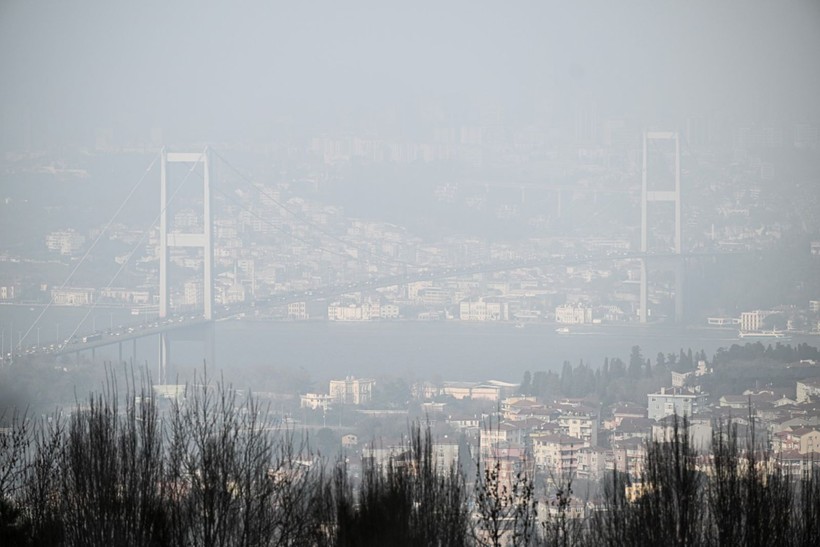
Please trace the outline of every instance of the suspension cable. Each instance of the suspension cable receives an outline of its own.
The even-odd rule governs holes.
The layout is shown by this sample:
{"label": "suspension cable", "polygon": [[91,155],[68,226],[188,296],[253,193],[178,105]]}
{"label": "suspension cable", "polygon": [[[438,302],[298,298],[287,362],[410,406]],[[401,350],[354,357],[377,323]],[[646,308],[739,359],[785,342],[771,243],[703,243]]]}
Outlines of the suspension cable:
{"label": "suspension cable", "polygon": [[[143,182],[148,174],[153,168],[159,158],[159,153],[153,157],[150,164],[137,182],[131,189],[123,201],[106,224],[101,232],[97,236],[78,262],[60,286],[58,290],[64,289],[106,233],[110,227],[120,214],[130,199]],[[22,349],[22,343],[37,325],[44,315],[51,307],[54,304],[55,298],[53,291],[52,295],[47,305],[41,311],[32,324],[18,342],[18,350]]]}
{"label": "suspension cable", "polygon": [[[104,290],[108,290],[113,284],[128,264],[135,253],[144,243],[145,239],[165,212],[184,185],[197,166],[197,163],[193,163],[180,184],[172,193],[158,214],[141,237],[134,247],[129,253],[117,271],[106,286]],[[69,339],[74,337],[91,314],[97,307],[98,302],[96,299],[72,332]]]}

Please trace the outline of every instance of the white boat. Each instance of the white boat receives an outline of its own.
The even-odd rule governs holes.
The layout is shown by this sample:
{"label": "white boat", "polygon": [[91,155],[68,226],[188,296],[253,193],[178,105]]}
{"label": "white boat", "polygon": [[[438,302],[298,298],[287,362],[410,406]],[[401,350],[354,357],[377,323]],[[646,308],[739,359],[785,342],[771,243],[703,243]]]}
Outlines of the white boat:
{"label": "white boat", "polygon": [[567,327],[560,327],[555,330],[556,333],[562,334],[566,334],[570,333],[570,329]]}
{"label": "white boat", "polygon": [[787,340],[791,338],[785,334],[774,329],[770,331],[739,331],[738,335],[742,339],[772,339]]}

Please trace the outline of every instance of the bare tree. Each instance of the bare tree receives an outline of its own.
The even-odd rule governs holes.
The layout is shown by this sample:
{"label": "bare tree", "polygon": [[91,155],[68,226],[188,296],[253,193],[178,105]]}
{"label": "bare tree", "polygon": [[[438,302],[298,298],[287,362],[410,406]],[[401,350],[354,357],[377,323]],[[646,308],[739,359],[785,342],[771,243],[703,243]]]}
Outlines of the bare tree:
{"label": "bare tree", "polygon": [[[474,497],[476,510],[476,524],[474,538],[478,544],[496,547],[503,545],[527,546],[537,539],[537,504],[533,479],[534,471],[527,457],[522,461],[514,462],[510,459],[501,457],[496,447],[489,447],[483,452],[494,455],[489,463],[480,459],[476,466],[476,477]],[[500,430],[500,423],[495,425]]]}
{"label": "bare tree", "polygon": [[29,539],[35,544],[52,545],[61,542],[63,538],[63,517],[60,511],[60,492],[62,461],[64,450],[65,421],[59,412],[55,413],[38,423],[34,433],[33,440],[27,452],[26,474],[21,500],[31,524],[32,533]]}
{"label": "bare tree", "polygon": [[[60,478],[60,508],[66,545],[109,545],[113,544],[150,545],[161,543],[165,529],[162,500],[158,488],[162,473],[162,444],[155,404],[145,386],[137,397],[133,380],[127,384],[125,395],[127,400],[125,416],[120,415],[116,379],[111,372],[101,394],[89,397],[88,408],[77,407],[69,420],[61,455]],[[49,456],[45,453],[42,462],[45,471]]]}
{"label": "bare tree", "polygon": [[466,507],[466,491],[462,475],[455,466],[445,469],[439,469],[433,456],[433,442],[428,426],[423,433],[419,422],[410,426],[409,445],[402,448],[400,457],[391,458],[381,466],[373,457],[363,465],[363,476],[356,500],[352,499],[353,494],[344,463],[338,467],[334,488],[336,499],[336,545],[423,545],[460,546],[468,543],[468,519]]}
{"label": "bare tree", "polygon": [[574,472],[563,473],[558,477],[552,477],[552,482],[555,486],[555,491],[553,495],[547,498],[547,511],[542,522],[542,531],[540,541],[546,545],[568,547],[581,544],[583,532],[580,517],[572,514],[573,492],[572,486],[574,477]]}
{"label": "bare tree", "polygon": [[15,409],[12,413],[10,420],[6,421],[4,416],[0,416],[0,424],[9,424],[4,427],[0,426],[0,540],[7,542],[17,542],[28,534],[28,523],[25,518],[24,512],[16,502],[17,494],[23,486],[26,468],[26,453],[32,438],[32,429],[30,421],[25,412],[20,412]]}

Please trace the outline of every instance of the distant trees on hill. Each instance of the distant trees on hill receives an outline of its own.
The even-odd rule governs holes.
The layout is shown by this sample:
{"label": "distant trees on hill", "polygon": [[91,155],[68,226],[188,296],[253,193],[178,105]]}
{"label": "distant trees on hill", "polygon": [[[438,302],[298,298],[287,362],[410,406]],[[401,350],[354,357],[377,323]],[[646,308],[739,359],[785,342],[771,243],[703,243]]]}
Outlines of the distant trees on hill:
{"label": "distant trees on hill", "polygon": [[[559,397],[593,397],[605,405],[618,401],[627,400],[642,404],[646,403],[646,394],[670,383],[669,371],[689,371],[695,369],[699,361],[705,361],[716,373],[715,381],[727,376],[736,377],[735,365],[740,364],[746,365],[745,375],[755,372],[751,366],[765,367],[767,363],[795,363],[802,360],[820,361],[820,350],[803,342],[795,346],[778,343],[773,346],[756,342],[719,349],[710,360],[703,349],[693,353],[691,348],[667,354],[658,353],[654,366],[649,359],[644,357],[639,346],[633,346],[628,363],[619,358],[605,358],[601,366],[596,368],[582,361],[574,367],[569,361],[564,361],[560,373],[549,371],[525,371],[521,385],[521,394],[537,396],[546,400],[553,400]],[[765,368],[770,381],[772,374]],[[794,378],[787,375],[793,386]]]}
{"label": "distant trees on hill", "polygon": [[734,344],[728,348],[719,348],[714,357],[715,366],[736,361],[752,362],[765,359],[782,363],[793,363],[803,360],[820,361],[820,350],[806,343],[801,343],[795,346],[778,342],[773,346],[771,344],[765,345],[759,341],[755,343],[749,343],[742,345]]}

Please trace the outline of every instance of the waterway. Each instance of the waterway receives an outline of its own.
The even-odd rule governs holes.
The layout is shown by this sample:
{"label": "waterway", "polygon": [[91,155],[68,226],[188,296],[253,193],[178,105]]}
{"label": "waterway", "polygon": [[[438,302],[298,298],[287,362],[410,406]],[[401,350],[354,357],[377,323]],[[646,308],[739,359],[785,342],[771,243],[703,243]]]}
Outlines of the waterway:
{"label": "waterway", "polygon": [[[580,360],[598,367],[605,357],[628,359],[632,346],[639,345],[645,357],[655,358],[658,352],[671,353],[682,349],[705,350],[710,356],[719,348],[748,342],[738,339],[736,330],[629,325],[621,326],[572,326],[569,333],[558,333],[554,324],[536,323],[516,326],[510,323],[487,323],[392,321],[361,323],[342,323],[322,321],[217,321],[215,331],[215,367],[224,370],[227,378],[247,376],[242,373],[253,370],[255,374],[285,370],[300,370],[316,381],[348,375],[415,379],[476,380],[497,379],[518,383],[525,370],[559,370],[566,359],[576,365]],[[51,307],[39,321],[40,344],[69,336],[88,310],[81,308]],[[40,314],[42,307],[2,305],[0,309],[0,332],[5,350],[20,337]],[[131,315],[129,308],[93,309],[79,333],[138,322],[142,317]],[[171,354],[177,367],[194,367],[201,363],[205,355],[202,342],[175,342]],[[158,353],[156,336],[137,342],[136,362],[155,367]],[[120,349],[116,345],[96,351],[97,360],[117,360]],[[788,343],[820,344],[819,337],[795,336]],[[133,343],[123,343],[123,359],[133,358]],[[36,343],[36,327],[28,334],[27,343]],[[762,340],[768,344],[777,340]]]}

